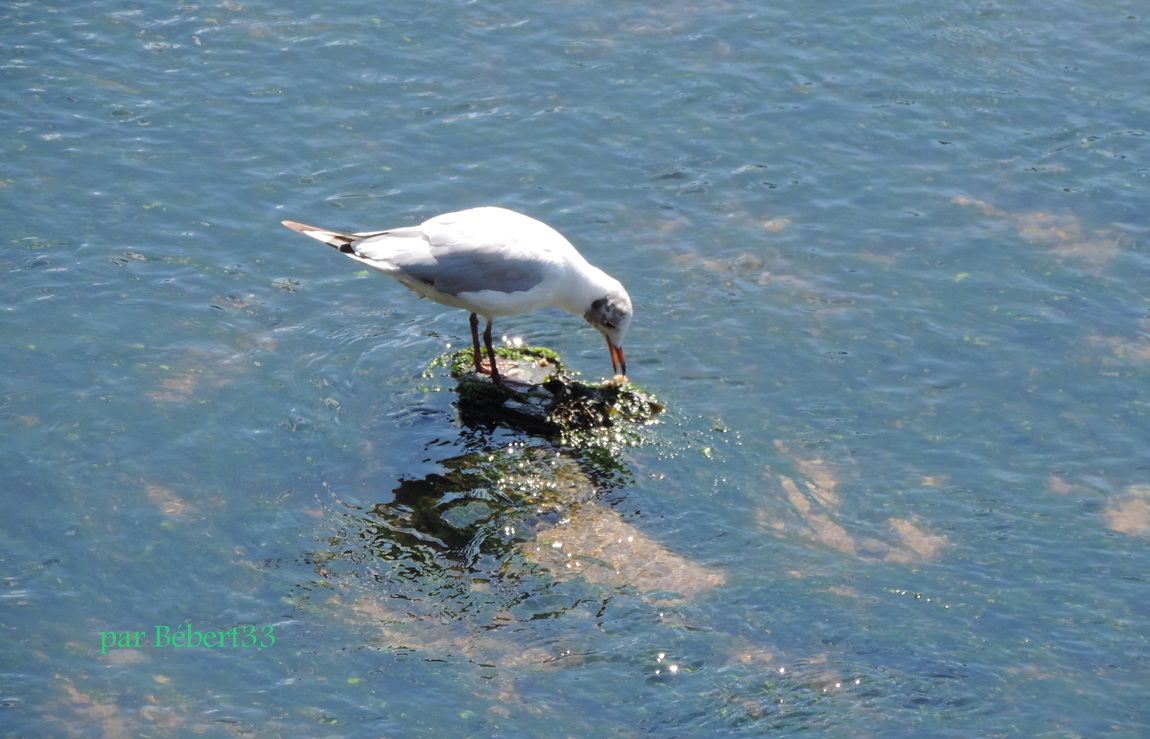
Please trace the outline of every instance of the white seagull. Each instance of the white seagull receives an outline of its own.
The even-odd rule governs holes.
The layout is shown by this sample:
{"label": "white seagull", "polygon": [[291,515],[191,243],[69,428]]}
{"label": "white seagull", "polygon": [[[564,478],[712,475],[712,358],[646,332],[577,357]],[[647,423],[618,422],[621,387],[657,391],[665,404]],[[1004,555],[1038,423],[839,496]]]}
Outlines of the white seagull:
{"label": "white seagull", "polygon": [[437,216],[417,226],[362,233],[343,233],[314,227],[291,221],[282,221],[286,227],[327,244],[362,263],[393,278],[422,297],[470,312],[475,368],[481,373],[478,316],[487,319],[483,335],[493,381],[502,386],[492,343],[492,324],[494,317],[522,314],[546,307],[560,308],[587,321],[607,339],[614,373],[625,376],[626,366],[622,344],[632,319],[632,301],[621,283],[590,264],[556,229],[525,215],[499,207],[481,207]]}

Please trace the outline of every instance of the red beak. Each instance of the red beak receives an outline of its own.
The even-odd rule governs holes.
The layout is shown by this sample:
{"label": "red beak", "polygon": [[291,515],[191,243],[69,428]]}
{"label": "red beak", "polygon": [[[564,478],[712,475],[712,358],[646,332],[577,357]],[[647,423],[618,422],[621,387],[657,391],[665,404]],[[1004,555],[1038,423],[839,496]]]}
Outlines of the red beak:
{"label": "red beak", "polygon": [[617,374],[626,375],[626,363],[623,349],[613,344],[608,337],[607,342],[611,356],[613,371]]}

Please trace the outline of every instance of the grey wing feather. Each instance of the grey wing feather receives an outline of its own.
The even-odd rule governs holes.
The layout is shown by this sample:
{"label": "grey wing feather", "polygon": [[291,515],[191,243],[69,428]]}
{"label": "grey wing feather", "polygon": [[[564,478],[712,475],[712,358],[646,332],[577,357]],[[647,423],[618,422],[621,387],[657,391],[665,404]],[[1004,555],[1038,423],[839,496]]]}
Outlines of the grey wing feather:
{"label": "grey wing feather", "polygon": [[391,265],[405,276],[429,285],[439,292],[451,295],[488,290],[511,293],[530,290],[542,282],[547,274],[546,264],[533,256],[532,252],[506,244],[471,238],[453,238],[441,232],[429,234],[417,227],[394,230],[365,239],[352,245],[358,256]]}

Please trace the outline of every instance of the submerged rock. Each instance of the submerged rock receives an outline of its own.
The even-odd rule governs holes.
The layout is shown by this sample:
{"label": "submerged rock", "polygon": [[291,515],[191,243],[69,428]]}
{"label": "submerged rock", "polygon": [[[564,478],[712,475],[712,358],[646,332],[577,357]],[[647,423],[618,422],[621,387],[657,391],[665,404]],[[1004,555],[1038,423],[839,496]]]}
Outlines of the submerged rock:
{"label": "submerged rock", "polygon": [[492,382],[490,375],[475,373],[471,349],[439,356],[428,368],[429,373],[439,366],[449,366],[451,376],[457,381],[458,407],[462,421],[469,425],[506,425],[543,436],[597,435],[620,424],[641,424],[653,420],[664,408],[650,394],[620,376],[598,384],[579,381],[569,373],[556,353],[543,347],[501,347],[496,350],[499,371],[506,387],[499,387]]}

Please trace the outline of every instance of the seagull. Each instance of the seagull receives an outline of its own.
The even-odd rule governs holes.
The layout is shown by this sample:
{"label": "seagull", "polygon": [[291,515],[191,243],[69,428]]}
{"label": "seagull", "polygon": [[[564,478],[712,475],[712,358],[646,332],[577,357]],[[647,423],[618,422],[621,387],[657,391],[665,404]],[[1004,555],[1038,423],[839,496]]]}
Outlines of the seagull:
{"label": "seagull", "polygon": [[[587,261],[568,240],[551,227],[529,216],[499,207],[481,207],[439,215],[417,226],[370,232],[348,233],[318,228],[287,220],[281,223],[288,228],[332,246],[348,256],[393,278],[425,299],[469,311],[475,371],[490,374],[494,383],[504,388],[492,344],[492,323],[495,317],[523,314],[545,307],[558,308],[586,320],[606,338],[616,380],[626,382],[626,363],[622,344],[633,317],[631,299],[621,283]],[[480,315],[487,321],[483,336],[490,369],[481,366],[478,324]]]}

